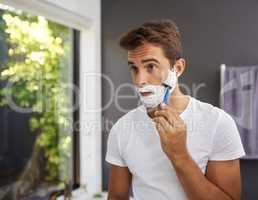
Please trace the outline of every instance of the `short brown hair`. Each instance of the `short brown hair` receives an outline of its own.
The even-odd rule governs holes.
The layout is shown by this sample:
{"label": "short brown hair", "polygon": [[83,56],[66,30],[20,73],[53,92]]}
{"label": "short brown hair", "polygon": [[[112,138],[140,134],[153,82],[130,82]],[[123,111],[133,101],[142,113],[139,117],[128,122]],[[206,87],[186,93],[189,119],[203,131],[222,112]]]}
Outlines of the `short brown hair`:
{"label": "short brown hair", "polygon": [[152,21],[146,22],[140,26],[124,34],[120,39],[119,43],[121,47],[127,50],[133,50],[142,45],[146,43],[150,43],[163,49],[164,54],[169,60],[171,65],[178,59],[182,57],[182,52],[181,35],[179,30],[177,26],[174,21],[170,20],[160,20],[158,21]]}

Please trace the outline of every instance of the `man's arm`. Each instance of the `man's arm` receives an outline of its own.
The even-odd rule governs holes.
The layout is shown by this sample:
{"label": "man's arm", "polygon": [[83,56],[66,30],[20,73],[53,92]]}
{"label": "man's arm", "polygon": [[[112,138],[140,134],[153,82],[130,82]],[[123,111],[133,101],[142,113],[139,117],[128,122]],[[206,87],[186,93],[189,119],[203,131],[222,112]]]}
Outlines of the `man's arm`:
{"label": "man's arm", "polygon": [[132,176],[128,168],[126,167],[120,167],[115,165],[111,165],[109,178],[108,195],[108,200],[129,200],[129,191],[130,189]]}
{"label": "man's arm", "polygon": [[240,200],[241,192],[241,180],[240,173],[239,160],[219,161],[209,161],[207,166],[206,175],[204,176],[199,167],[189,155],[184,158],[178,158],[178,160],[173,160],[172,163],[176,171],[178,177],[182,185],[185,192],[190,200],[218,200],[216,199],[225,200]]}
{"label": "man's arm", "polygon": [[[162,148],[170,160],[176,171],[178,177],[183,187],[185,192],[190,200],[240,200],[240,177],[239,160],[221,161],[208,161],[207,171],[206,178],[189,153],[186,146],[187,133],[186,124],[179,115],[178,112],[168,106],[163,106],[160,111],[155,111],[153,120],[156,124],[156,127],[159,134]],[[225,120],[223,126],[225,132],[225,127],[227,124],[231,124],[227,129],[235,131],[231,126],[232,120]],[[226,133],[231,134],[228,130]],[[236,139],[235,142],[239,142]]]}
{"label": "man's arm", "polygon": [[237,200],[241,198],[241,181],[240,166],[239,159],[235,159],[237,160],[219,161],[209,161],[207,167],[206,176],[211,182],[219,187],[226,193],[232,197],[232,199]]}

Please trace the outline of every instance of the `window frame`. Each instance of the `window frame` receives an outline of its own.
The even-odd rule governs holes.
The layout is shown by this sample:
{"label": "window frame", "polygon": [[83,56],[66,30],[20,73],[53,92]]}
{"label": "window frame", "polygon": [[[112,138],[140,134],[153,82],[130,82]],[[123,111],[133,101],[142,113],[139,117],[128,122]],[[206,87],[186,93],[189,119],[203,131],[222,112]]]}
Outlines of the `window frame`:
{"label": "window frame", "polygon": [[[81,120],[80,119],[80,111],[79,106],[73,113],[73,130],[72,134],[73,154],[72,158],[73,160],[73,188],[76,189],[80,187],[80,128],[74,125]],[[73,62],[73,84],[76,88],[80,89],[80,37],[80,31],[76,30],[77,29],[72,29],[73,31],[72,35],[73,37],[72,41],[73,46],[72,50],[73,54],[72,58]],[[78,105],[79,100],[79,96],[74,91],[73,96],[73,105]]]}

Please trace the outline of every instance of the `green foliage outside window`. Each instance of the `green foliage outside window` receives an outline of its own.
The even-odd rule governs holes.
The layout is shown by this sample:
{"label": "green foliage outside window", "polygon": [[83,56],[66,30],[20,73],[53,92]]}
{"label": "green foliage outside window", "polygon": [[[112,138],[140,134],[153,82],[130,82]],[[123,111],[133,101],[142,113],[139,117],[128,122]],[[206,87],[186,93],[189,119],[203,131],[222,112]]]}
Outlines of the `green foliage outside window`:
{"label": "green foliage outside window", "polygon": [[44,169],[44,181],[49,182],[67,183],[70,179],[71,163],[71,127],[72,122],[71,111],[66,110],[71,107],[71,97],[64,87],[68,81],[69,71],[69,60],[70,50],[69,35],[70,31],[67,27],[48,21],[43,17],[36,17],[22,13],[18,14],[14,12],[4,11],[2,14],[3,23],[1,27],[1,35],[4,34],[8,43],[8,58],[7,62],[1,64],[0,79],[7,82],[10,87],[0,88],[0,106],[10,105],[10,101],[6,97],[11,96],[17,106],[24,108],[31,108],[33,114],[30,120],[30,127],[33,134],[37,134],[37,139],[35,145],[35,149],[42,150],[44,153],[45,164]]}

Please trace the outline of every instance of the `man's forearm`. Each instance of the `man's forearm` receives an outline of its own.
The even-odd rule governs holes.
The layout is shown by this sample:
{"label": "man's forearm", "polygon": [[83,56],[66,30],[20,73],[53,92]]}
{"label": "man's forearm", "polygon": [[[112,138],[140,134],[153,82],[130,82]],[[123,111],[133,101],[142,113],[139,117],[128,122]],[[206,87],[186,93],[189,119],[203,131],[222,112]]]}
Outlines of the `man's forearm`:
{"label": "man's forearm", "polygon": [[129,200],[130,199],[129,195],[127,196],[120,196],[108,195],[108,196],[107,200]]}
{"label": "man's forearm", "polygon": [[189,199],[190,200],[218,200],[216,199],[225,200],[232,200],[232,198],[222,190],[215,185],[206,178],[198,166],[189,154],[183,158],[171,159],[172,164],[174,167],[178,177],[185,192]]}

